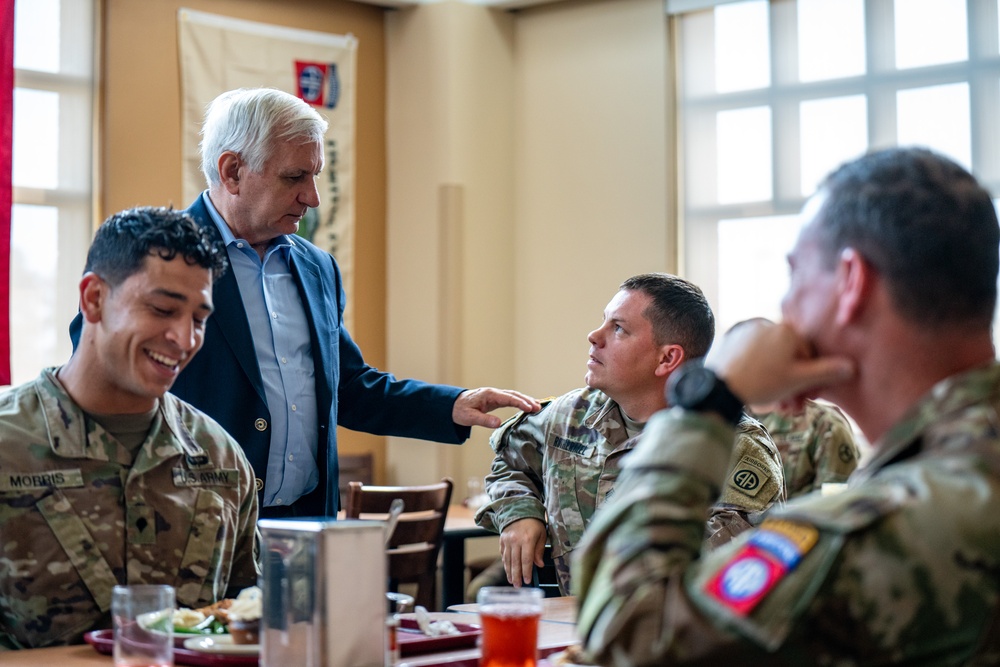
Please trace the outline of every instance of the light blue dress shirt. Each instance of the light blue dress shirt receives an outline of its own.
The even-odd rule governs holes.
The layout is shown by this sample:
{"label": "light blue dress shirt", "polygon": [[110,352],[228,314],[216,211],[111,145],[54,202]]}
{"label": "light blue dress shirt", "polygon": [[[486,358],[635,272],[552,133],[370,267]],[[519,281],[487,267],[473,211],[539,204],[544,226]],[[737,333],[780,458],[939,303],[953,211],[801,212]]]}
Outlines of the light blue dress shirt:
{"label": "light blue dress shirt", "polygon": [[248,318],[271,419],[270,447],[263,499],[265,506],[287,505],[317,487],[319,476],[317,461],[318,441],[318,415],[310,331],[306,311],[289,265],[289,253],[295,242],[294,237],[282,235],[272,241],[262,260],[247,240],[236,238],[211,201],[206,190],[202,195],[213,220],[221,233]]}

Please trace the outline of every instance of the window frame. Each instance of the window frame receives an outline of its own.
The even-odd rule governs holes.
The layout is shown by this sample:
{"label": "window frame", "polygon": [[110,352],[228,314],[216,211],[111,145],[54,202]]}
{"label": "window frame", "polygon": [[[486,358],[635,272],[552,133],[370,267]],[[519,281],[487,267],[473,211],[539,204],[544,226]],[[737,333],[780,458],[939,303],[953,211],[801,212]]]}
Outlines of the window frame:
{"label": "window frame", "polygon": [[[967,81],[969,90],[972,173],[993,193],[1000,193],[1000,59],[997,0],[966,0],[968,39],[968,60],[897,71],[895,61],[893,0],[864,0],[866,71],[864,75],[822,81],[798,82],[797,0],[769,0],[770,85],[764,88],[724,93],[691,94],[684,88],[685,70],[695,53],[712,54],[714,46],[701,39],[695,47],[684,42],[685,21],[708,21],[715,6],[744,0],[668,0],[667,6],[673,43],[676,88],[675,93],[677,168],[680,175],[677,200],[678,266],[681,273],[701,286],[716,312],[720,336],[735,321],[719,308],[720,299],[718,222],[731,219],[797,215],[808,197],[802,194],[801,173],[800,102],[864,94],[867,105],[868,150],[897,145],[897,91]],[[771,108],[771,163],[772,199],[728,204],[717,204],[715,129],[707,130],[718,112],[764,106]],[[703,72],[716,65],[710,54],[694,64]]]}
{"label": "window frame", "polygon": [[[59,35],[60,52],[59,70],[55,72],[18,68],[15,63],[14,88],[52,92],[59,94],[59,116],[57,174],[55,187],[29,187],[12,183],[12,204],[52,207],[57,210],[58,222],[57,230],[55,292],[52,303],[53,319],[58,330],[53,349],[41,349],[39,339],[29,323],[20,323],[17,317],[10,317],[12,385],[33,379],[43,367],[64,363],[72,351],[67,329],[70,320],[78,308],[78,286],[97,215],[96,193],[99,189],[97,150],[97,96],[100,43],[100,0],[60,0]],[[11,313],[19,312],[17,283],[11,279]],[[11,275],[16,276],[16,252],[11,247]],[[14,228],[17,222],[12,208],[12,237],[19,231]],[[15,21],[15,40],[19,38]],[[28,0],[15,0],[17,5]],[[31,230],[18,230],[25,235]]]}

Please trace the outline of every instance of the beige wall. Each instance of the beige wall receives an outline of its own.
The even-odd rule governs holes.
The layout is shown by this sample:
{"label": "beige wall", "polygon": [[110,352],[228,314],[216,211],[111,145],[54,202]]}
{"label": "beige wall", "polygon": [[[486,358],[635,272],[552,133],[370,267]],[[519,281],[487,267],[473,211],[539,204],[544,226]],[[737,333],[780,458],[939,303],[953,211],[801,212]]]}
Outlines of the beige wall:
{"label": "beige wall", "polygon": [[[588,348],[586,334],[601,323],[603,309],[622,279],[639,272],[672,270],[675,245],[668,221],[668,41],[662,0],[571,0],[511,14],[456,2],[433,3],[387,15],[388,81],[389,366],[396,372],[468,386],[506,385],[540,396],[559,394],[582,384]],[[476,428],[471,442],[459,449],[390,439],[390,478],[406,484],[448,473],[459,483],[489,470],[488,431]],[[461,198],[458,213],[451,197]],[[461,249],[449,257],[448,245]],[[448,291],[449,279],[459,286]]]}
{"label": "beige wall", "polygon": [[[389,367],[397,374],[472,387],[483,385],[510,386],[515,380],[509,360],[513,357],[512,317],[514,296],[509,275],[513,260],[514,193],[513,14],[448,1],[387,14],[389,187],[388,194],[388,325]],[[389,439],[390,478],[401,483],[414,483],[443,475],[451,475],[457,484],[456,498],[465,497],[465,478],[482,475],[491,458],[486,430],[475,428],[471,440],[462,447]]]}
{"label": "beige wall", "polygon": [[[358,74],[356,176],[356,285],[353,296],[354,324],[352,333],[372,365],[385,366],[385,114],[385,54],[383,9],[341,0],[104,0],[101,137],[99,161],[102,181],[98,217],[138,204],[186,206],[191,202],[181,201],[181,183],[179,65],[177,46],[177,11],[181,7],[272,24],[342,34],[350,32],[359,38],[357,70]],[[384,468],[384,439],[344,431],[341,442],[342,452],[375,451],[377,474]]]}
{"label": "beige wall", "polygon": [[518,14],[516,37],[516,189],[515,262],[510,272],[518,298],[514,316],[515,356],[512,361],[518,388],[539,395],[559,394],[582,385],[589,345],[585,335],[601,323],[604,308],[624,279],[640,272],[674,270],[675,242],[668,232],[668,125],[667,92],[668,69],[667,22],[661,0],[579,0],[545,6]]}

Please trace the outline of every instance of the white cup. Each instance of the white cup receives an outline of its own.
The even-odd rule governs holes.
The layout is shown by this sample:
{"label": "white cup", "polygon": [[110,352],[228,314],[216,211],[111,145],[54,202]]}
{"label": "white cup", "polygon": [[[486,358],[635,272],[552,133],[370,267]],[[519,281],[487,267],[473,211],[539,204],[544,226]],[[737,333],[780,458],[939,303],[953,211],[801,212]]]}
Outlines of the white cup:
{"label": "white cup", "polygon": [[175,591],[173,587],[165,585],[114,586],[112,600],[112,610],[114,633],[114,648],[113,653],[115,667],[174,667],[173,644],[173,612],[175,604]]}

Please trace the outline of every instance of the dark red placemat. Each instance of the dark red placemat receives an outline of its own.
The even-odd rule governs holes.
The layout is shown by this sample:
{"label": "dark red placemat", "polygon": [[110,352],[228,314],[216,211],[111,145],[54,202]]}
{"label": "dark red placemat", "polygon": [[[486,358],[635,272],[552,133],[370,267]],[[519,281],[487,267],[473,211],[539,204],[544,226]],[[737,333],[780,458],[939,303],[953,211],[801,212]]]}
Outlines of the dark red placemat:
{"label": "dark red placemat", "polygon": [[[183,648],[183,641],[197,635],[175,636],[174,663],[181,665],[189,665],[197,667],[259,667],[259,657],[252,655],[234,655],[204,652]],[[113,631],[109,629],[87,632],[83,639],[98,652],[110,655],[113,653]]]}
{"label": "dark red placemat", "polygon": [[[400,650],[400,655],[405,656],[444,650],[475,646],[482,631],[479,625],[455,623],[454,624],[459,633],[432,637],[421,634],[416,619],[406,618],[400,620],[400,627],[397,637]],[[410,632],[406,630],[414,630],[417,632]]]}

